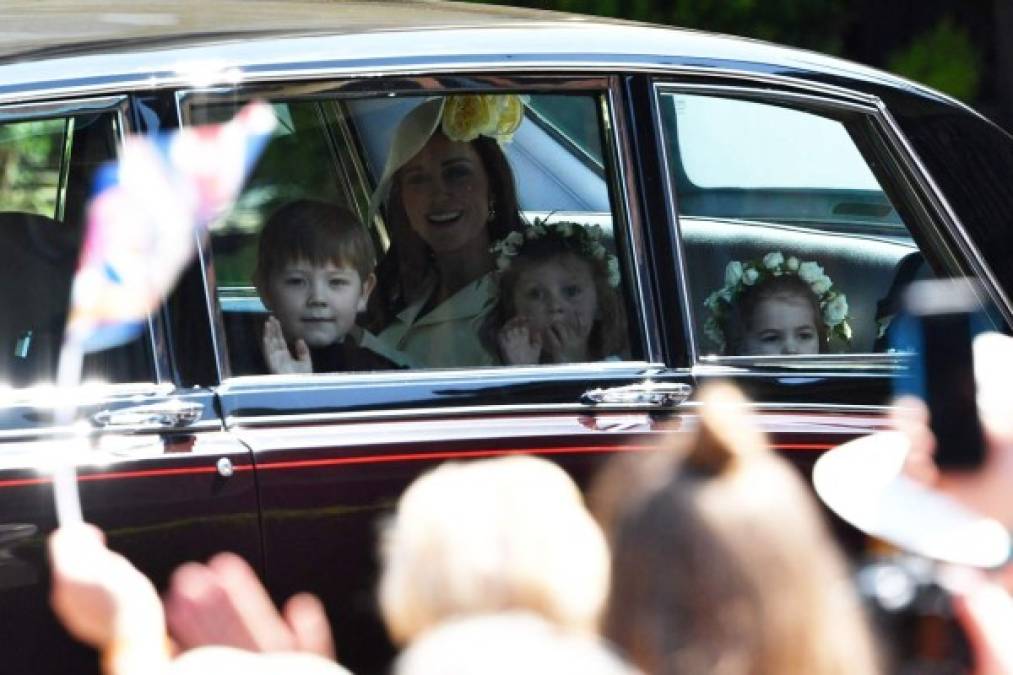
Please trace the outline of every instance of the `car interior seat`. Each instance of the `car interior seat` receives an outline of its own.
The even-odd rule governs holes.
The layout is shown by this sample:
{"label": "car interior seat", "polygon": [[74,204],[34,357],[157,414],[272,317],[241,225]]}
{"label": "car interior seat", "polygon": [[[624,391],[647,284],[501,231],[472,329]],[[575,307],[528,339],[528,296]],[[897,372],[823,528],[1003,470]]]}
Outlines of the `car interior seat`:
{"label": "car interior seat", "polygon": [[[684,217],[680,220],[688,271],[696,334],[702,336],[707,313],[703,303],[706,296],[723,285],[726,265],[733,260],[744,261],[761,259],[767,252],[780,251],[786,256],[793,255],[804,261],[815,260],[824,268],[838,290],[846,295],[849,307],[849,323],[853,331],[850,353],[868,353],[876,348],[877,324],[877,303],[887,292],[893,282],[898,264],[905,256],[918,251],[912,244],[868,236],[814,231],[810,229],[784,225],[746,223]],[[708,353],[712,345],[703,338],[702,353]]]}
{"label": "car interior seat", "polygon": [[76,263],[78,238],[72,228],[45,216],[20,212],[0,212],[0,380],[16,388],[40,381],[52,380],[55,374],[67,311],[71,282]]}

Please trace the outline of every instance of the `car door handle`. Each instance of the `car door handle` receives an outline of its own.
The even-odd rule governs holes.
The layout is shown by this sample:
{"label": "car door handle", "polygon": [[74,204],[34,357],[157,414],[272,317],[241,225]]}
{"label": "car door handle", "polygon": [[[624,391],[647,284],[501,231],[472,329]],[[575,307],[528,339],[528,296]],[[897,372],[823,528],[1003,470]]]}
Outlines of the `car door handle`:
{"label": "car door handle", "polygon": [[112,410],[103,410],[91,416],[93,425],[100,427],[109,427],[136,426],[172,428],[191,425],[201,419],[203,412],[203,404],[183,401],[176,399],[161,402]]}
{"label": "car door handle", "polygon": [[612,388],[600,388],[591,390],[584,393],[581,398],[581,402],[588,405],[629,405],[659,407],[677,406],[689,398],[693,390],[690,385],[682,383],[666,383],[645,382],[636,384]]}

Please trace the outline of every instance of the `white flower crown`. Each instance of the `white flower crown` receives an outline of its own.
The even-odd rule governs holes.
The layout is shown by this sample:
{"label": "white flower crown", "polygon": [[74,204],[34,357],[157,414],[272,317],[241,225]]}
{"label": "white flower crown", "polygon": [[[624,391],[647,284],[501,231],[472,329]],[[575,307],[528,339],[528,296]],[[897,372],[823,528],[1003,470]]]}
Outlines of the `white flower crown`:
{"label": "white flower crown", "polygon": [[512,259],[520,254],[527,242],[545,238],[554,238],[562,240],[571,240],[570,246],[579,254],[595,260],[605,260],[608,285],[616,289],[622,281],[617,257],[608,252],[607,248],[601,243],[603,232],[599,225],[586,225],[568,221],[550,221],[536,218],[531,225],[520,231],[513,231],[504,238],[494,243],[489,250],[497,256],[496,263],[499,270],[505,270],[511,265]]}
{"label": "white flower crown", "polygon": [[761,260],[741,262],[732,260],[725,268],[725,286],[707,296],[704,304],[710,314],[704,325],[704,332],[723,352],[725,348],[725,336],[721,327],[736,301],[746,288],[760,284],[769,278],[787,275],[794,275],[807,284],[817,298],[823,321],[828,329],[828,334],[850,344],[852,330],[848,321],[848,307],[846,295],[836,290],[830,277],[825,274],[823,268],[815,261],[802,262],[794,256],[785,258],[779,250],[767,253]]}

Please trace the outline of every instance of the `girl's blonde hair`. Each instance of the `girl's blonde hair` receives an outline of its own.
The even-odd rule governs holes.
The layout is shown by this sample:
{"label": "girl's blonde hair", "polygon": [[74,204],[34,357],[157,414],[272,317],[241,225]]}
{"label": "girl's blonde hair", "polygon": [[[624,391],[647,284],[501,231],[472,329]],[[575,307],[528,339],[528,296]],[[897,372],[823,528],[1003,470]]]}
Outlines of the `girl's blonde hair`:
{"label": "girl's blonde hair", "polygon": [[519,609],[532,611],[559,625],[580,630],[595,630],[605,601],[609,572],[609,557],[603,534],[584,506],[579,489],[562,469],[547,460],[524,455],[462,463],[447,463],[420,477],[402,495],[393,518],[383,533],[381,551],[383,567],[379,589],[380,606],[390,634],[397,643],[406,643],[428,628],[451,616]]}
{"label": "girl's blonde hair", "polygon": [[701,672],[725,675],[836,674],[865,674],[878,672],[875,649],[842,557],[828,532],[807,486],[788,463],[771,452],[763,435],[746,416],[746,402],[734,387],[721,386],[704,391],[699,432],[671,436],[673,449],[645,459],[625,458],[609,469],[596,489],[614,552],[612,590],[605,620],[605,632],[640,668],[655,675]]}

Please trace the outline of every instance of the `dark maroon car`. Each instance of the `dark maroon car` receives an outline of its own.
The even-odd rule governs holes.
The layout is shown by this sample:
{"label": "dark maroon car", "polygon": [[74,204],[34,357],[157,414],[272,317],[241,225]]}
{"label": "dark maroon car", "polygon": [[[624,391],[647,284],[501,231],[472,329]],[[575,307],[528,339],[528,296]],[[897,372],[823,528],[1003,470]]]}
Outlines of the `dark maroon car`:
{"label": "dark maroon car", "polygon": [[[899,288],[916,277],[972,275],[982,279],[981,303],[996,330],[1007,330],[1013,317],[1013,138],[969,108],[917,84],[838,59],[738,38],[550,13],[446,3],[131,2],[5,2],[0,65],[0,376],[9,386],[0,391],[0,672],[86,672],[97,669],[95,657],[64,634],[49,611],[44,536],[56,526],[48,468],[72,430],[55,426],[53,376],[85,209],[96,167],[114,158],[120,137],[225,120],[249,100],[269,100],[280,122],[240,198],[137,341],[87,357],[86,384],[74,395],[92,442],[77,461],[85,517],[107,531],[110,542],[162,586],[175,565],[228,548],[254,563],[277,600],[307,589],[327,602],[342,662],[360,675],[383,672],[392,653],[374,607],[376,524],[415,475],[443,460],[530,452],[556,459],[582,482],[610,453],[643,450],[655,442],[661,422],[678,424],[694,415],[693,389],[710,378],[730,378],[750,392],[777,446],[804,468],[833,445],[881,426],[891,388],[907,357],[884,345]],[[425,101],[454,94],[523,95],[523,120],[505,149],[524,221],[575,222],[595,229],[605,253],[617,260],[614,288],[626,323],[623,348],[603,361],[519,366],[473,364],[301,375],[265,375],[259,342],[267,312],[252,279],[259,234],[267,215],[286,201],[307,197],[343,205],[365,221],[381,257],[400,237],[386,209],[368,210],[398,122]],[[846,299],[849,336],[824,353],[731,354],[715,339],[711,296],[744,278],[734,263],[762,264],[774,252],[828,278]]]}

